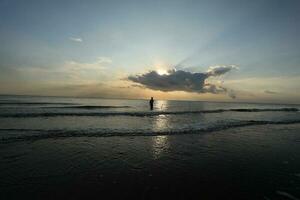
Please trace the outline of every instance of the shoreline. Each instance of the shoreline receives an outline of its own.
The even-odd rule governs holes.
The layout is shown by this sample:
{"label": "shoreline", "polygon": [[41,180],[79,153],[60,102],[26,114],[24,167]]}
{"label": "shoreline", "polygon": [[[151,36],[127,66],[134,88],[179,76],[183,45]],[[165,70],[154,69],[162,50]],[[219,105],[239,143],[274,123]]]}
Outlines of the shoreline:
{"label": "shoreline", "polygon": [[59,199],[70,198],[74,199],[108,197],[113,198],[154,199],[160,197],[178,199],[265,199],[281,199],[283,194],[288,194],[296,197],[300,196],[298,188],[300,184],[300,137],[299,133],[300,124],[291,124],[289,125],[262,125],[236,128],[202,134],[175,135],[163,136],[144,136],[82,137],[56,138],[1,144],[0,185],[1,192],[0,198],[7,199],[18,199],[22,197],[27,197],[31,199]]}

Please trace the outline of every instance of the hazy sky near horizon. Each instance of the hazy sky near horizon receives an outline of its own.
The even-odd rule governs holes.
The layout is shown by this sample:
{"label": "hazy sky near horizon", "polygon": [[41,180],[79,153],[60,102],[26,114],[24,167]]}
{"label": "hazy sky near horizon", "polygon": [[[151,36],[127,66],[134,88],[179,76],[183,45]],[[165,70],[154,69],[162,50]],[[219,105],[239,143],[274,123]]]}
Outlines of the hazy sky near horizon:
{"label": "hazy sky near horizon", "polygon": [[56,95],[137,98],[147,98],[151,96],[164,99],[223,100],[231,100],[227,93],[205,92],[161,91],[130,81],[126,77],[145,74],[150,70],[156,70],[160,76],[168,70],[175,68],[190,73],[206,73],[209,69],[221,66],[236,66],[235,69],[219,76],[206,78],[205,82],[234,92],[236,97],[235,101],[261,101],[299,103],[300,99],[300,1],[284,0],[171,0],[133,1],[129,0],[117,1],[88,0],[84,1],[72,0],[0,0],[0,93],[5,94]]}

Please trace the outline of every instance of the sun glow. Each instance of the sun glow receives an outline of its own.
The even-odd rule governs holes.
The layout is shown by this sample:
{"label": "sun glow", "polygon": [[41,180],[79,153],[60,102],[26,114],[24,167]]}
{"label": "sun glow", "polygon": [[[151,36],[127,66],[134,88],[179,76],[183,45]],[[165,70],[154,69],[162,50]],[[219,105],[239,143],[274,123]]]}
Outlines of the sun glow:
{"label": "sun glow", "polygon": [[164,69],[157,69],[156,72],[160,75],[164,75],[168,74],[168,70]]}

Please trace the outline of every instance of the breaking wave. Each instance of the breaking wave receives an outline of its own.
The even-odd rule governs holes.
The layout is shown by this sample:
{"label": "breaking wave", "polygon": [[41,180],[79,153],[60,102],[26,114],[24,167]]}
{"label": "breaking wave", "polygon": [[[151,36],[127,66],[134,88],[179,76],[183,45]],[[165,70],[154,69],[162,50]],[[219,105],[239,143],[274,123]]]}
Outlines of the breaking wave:
{"label": "breaking wave", "polygon": [[5,137],[0,138],[0,142],[11,142],[20,141],[35,140],[53,138],[81,137],[101,137],[124,136],[149,136],[170,135],[191,134],[195,134],[206,133],[241,127],[260,125],[279,125],[296,124],[300,123],[300,120],[280,121],[260,121],[251,120],[247,121],[231,122],[224,124],[222,124],[211,127],[202,128],[196,129],[198,128],[192,129],[194,128],[176,130],[162,131],[156,131],[142,130],[138,131],[126,130],[121,130],[117,131],[109,129],[83,129],[79,130],[63,129],[53,129],[49,130],[37,129],[0,129],[0,133],[3,132],[7,132],[22,133],[21,135]]}
{"label": "breaking wave", "polygon": [[130,106],[95,106],[89,105],[87,106],[73,106],[57,107],[44,107],[46,108],[50,108],[65,109],[86,109],[90,110],[95,109],[104,109],[119,108],[130,108]]}
{"label": "breaking wave", "polygon": [[[60,112],[38,113],[11,113],[13,114],[0,113],[0,117],[22,118],[33,117],[49,117],[70,116],[79,116],[77,117],[86,116],[96,117],[115,116],[126,116],[145,117],[149,116],[166,115],[172,115],[193,114],[217,113],[230,112],[297,112],[300,110],[296,108],[289,108],[267,109],[257,109],[253,108],[255,109],[222,109],[210,110],[188,111],[164,111],[150,112],[152,111],[144,112]],[[89,106],[77,106],[81,108],[87,107],[88,110]],[[69,108],[73,108],[75,107],[71,107]],[[100,107],[103,108],[103,106]],[[105,107],[108,108],[110,107]]]}
{"label": "breaking wave", "polygon": [[45,105],[78,105],[74,103],[62,103],[46,102],[17,102],[19,101],[13,102],[7,102],[3,101],[5,102],[0,102],[0,106],[14,105],[17,106],[23,106],[38,105],[42,105],[40,106]]}

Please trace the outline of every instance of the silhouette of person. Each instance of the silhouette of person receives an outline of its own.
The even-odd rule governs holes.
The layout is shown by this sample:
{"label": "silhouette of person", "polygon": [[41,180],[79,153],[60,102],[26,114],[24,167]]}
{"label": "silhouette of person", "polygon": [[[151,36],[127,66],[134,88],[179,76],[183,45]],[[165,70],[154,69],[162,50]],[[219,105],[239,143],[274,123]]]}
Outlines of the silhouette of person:
{"label": "silhouette of person", "polygon": [[153,109],[154,100],[152,96],[149,102],[150,106],[150,110],[154,110]]}

